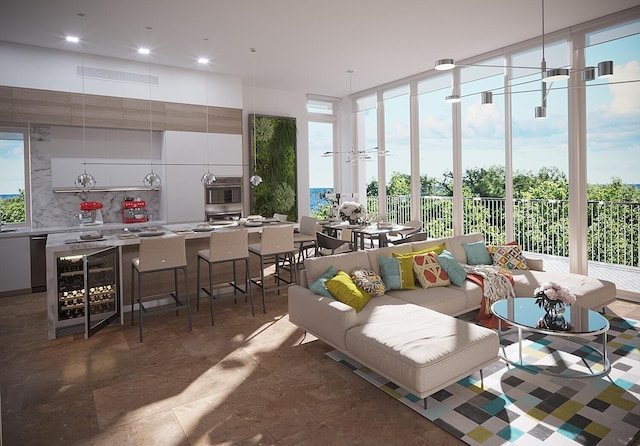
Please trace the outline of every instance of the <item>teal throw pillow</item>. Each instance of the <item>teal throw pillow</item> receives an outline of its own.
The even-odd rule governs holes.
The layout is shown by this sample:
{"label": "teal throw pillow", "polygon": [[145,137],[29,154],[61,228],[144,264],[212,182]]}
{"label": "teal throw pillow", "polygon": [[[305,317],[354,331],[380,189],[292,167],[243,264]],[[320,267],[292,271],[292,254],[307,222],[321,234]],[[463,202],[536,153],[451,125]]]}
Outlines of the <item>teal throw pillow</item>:
{"label": "teal throw pillow", "polygon": [[326,281],[335,277],[338,272],[333,266],[330,266],[309,288],[316,294],[331,298],[335,298],[327,289],[325,283]]}
{"label": "teal throw pillow", "polygon": [[487,249],[484,241],[479,241],[477,242],[468,243],[462,245],[467,257],[467,263],[471,265],[489,265],[493,264],[492,258]]}
{"label": "teal throw pillow", "polygon": [[466,272],[460,264],[449,251],[445,250],[440,254],[436,258],[437,261],[448,276],[451,282],[452,283],[457,286],[462,286],[466,278]]}
{"label": "teal throw pillow", "polygon": [[381,267],[382,279],[387,289],[415,289],[415,284],[412,265],[413,261],[413,257],[408,257],[404,259],[393,257],[379,257],[379,262]]}

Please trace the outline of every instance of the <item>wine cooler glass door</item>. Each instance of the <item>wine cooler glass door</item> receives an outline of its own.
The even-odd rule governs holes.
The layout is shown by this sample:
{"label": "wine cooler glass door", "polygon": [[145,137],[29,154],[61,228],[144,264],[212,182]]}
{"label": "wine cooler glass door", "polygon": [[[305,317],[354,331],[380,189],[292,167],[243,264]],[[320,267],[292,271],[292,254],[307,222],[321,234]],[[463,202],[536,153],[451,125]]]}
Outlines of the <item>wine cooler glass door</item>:
{"label": "wine cooler glass door", "polygon": [[121,310],[120,305],[120,273],[118,247],[112,247],[84,256],[84,272],[85,294],[84,298],[85,328],[85,338],[88,338],[106,326],[112,323],[119,323]]}

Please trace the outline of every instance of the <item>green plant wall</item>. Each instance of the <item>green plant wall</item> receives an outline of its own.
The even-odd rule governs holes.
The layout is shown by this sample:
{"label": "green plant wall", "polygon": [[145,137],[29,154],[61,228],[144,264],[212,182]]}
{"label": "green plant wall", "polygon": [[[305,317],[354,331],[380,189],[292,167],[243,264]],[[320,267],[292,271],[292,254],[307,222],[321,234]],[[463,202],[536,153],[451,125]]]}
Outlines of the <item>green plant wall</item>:
{"label": "green plant wall", "polygon": [[295,118],[281,117],[249,114],[252,174],[262,177],[262,183],[251,188],[251,213],[269,217],[275,213],[286,214],[289,221],[297,221],[297,168],[296,145],[297,130]]}

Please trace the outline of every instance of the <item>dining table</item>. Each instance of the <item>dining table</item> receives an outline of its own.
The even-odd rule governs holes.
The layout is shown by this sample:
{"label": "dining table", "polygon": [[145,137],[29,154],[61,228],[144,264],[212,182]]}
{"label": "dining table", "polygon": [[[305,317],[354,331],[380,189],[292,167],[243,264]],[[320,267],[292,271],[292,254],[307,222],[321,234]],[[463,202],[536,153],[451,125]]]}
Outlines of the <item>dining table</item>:
{"label": "dining table", "polygon": [[388,246],[388,234],[413,228],[409,226],[391,223],[376,223],[354,224],[347,221],[333,221],[329,220],[319,222],[323,228],[335,232],[345,230],[350,230],[354,249],[365,249],[365,243],[366,239],[378,240],[378,247],[383,247]]}

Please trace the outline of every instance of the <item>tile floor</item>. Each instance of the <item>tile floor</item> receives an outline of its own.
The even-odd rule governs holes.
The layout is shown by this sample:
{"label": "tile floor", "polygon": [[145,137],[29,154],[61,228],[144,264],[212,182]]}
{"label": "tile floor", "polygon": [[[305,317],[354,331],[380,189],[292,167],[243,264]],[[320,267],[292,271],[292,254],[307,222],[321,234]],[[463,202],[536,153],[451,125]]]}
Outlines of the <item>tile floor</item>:
{"label": "tile floor", "polygon": [[[2,404],[3,445],[231,445],[457,445],[461,442],[325,356],[330,347],[299,330],[288,321],[286,295],[268,294],[266,315],[258,302],[256,317],[251,317],[249,303],[222,302],[216,308],[216,326],[210,326],[208,304],[194,315],[193,332],[188,331],[186,313],[177,317],[172,313],[145,319],[145,343],[138,343],[138,327],[128,324],[106,328],[88,341],[78,334],[47,341],[46,300],[45,292],[0,299],[0,385]],[[640,305],[618,300],[608,309],[621,316],[640,319]]]}

